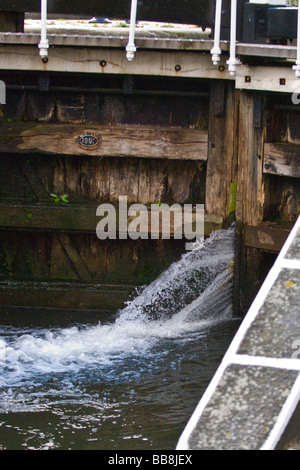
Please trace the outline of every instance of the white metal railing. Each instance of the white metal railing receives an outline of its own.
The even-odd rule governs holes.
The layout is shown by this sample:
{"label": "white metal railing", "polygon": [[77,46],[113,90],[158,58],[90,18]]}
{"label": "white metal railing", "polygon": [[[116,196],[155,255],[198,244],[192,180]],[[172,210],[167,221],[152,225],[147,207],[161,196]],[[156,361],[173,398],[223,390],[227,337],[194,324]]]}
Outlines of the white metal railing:
{"label": "white metal railing", "polygon": [[[235,75],[237,66],[241,65],[241,61],[237,58],[236,51],[237,13],[237,0],[231,0],[230,40],[230,55],[227,61],[228,69],[231,75]],[[218,65],[221,54],[220,42],[222,15],[222,0],[216,0],[215,22],[214,33],[214,45],[211,51],[213,64]],[[49,42],[47,36],[47,0],[41,0],[41,36],[39,44],[40,56],[45,63],[48,59]],[[136,52],[135,37],[135,32],[137,12],[137,0],[131,0],[130,26],[128,43],[126,47],[126,56],[129,61],[133,60]],[[296,77],[300,78],[300,1],[298,1],[298,16],[297,39],[297,55],[296,64],[292,67],[295,71]]]}
{"label": "white metal railing", "polygon": [[298,3],[298,19],[297,38],[297,56],[296,65],[292,66],[295,71],[296,77],[300,78],[300,0]]}
{"label": "white metal railing", "polygon": [[126,47],[126,56],[129,61],[132,61],[134,58],[136,50],[135,41],[135,28],[136,24],[137,6],[137,0],[132,0],[131,3],[130,25],[129,38],[128,43]]}
{"label": "white metal railing", "polygon": [[221,52],[220,43],[221,26],[222,8],[222,0],[217,0],[216,4],[215,19],[214,40],[214,46],[211,51],[213,64],[217,66],[220,59]]}
{"label": "white metal railing", "polygon": [[[241,61],[237,58],[236,53],[236,42],[237,20],[237,0],[231,0],[231,9],[230,32],[230,55],[229,60],[227,60],[228,69],[231,75],[235,75],[237,66],[241,65]],[[221,24],[222,18],[222,0],[217,0],[216,3],[215,19],[214,36],[214,45],[211,51],[213,64],[217,66],[220,59],[221,52],[220,43]],[[300,1],[298,1],[298,16],[297,39],[297,55],[296,64],[292,67],[295,71],[296,77],[300,78]],[[269,3],[264,1],[256,0],[257,3]]]}
{"label": "white metal railing", "polygon": [[48,60],[48,56],[49,42],[47,38],[47,0],[41,0],[41,37],[39,45],[40,53],[42,59],[44,63]]}
{"label": "white metal railing", "polygon": [[[235,75],[236,70],[236,66],[241,65],[240,61],[236,55],[236,42],[237,20],[237,0],[231,0],[231,9],[230,32],[230,56],[227,62],[228,68],[230,75]],[[217,0],[216,7],[215,16],[214,39],[214,46],[211,51],[213,64],[217,66],[220,59],[221,52],[220,43],[221,24],[222,18],[222,0]]]}
{"label": "white metal railing", "polygon": [[227,60],[228,69],[230,73],[230,75],[235,75],[236,70],[236,66],[241,64],[240,60],[236,57],[236,43],[237,21],[237,0],[231,0],[231,10],[230,33],[230,56],[228,62]]}

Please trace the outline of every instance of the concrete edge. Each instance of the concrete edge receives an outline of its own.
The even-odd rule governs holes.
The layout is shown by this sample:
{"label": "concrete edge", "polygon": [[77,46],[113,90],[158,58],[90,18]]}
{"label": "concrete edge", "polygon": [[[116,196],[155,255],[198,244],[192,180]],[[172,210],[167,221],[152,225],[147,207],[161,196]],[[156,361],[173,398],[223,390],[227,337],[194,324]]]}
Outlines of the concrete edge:
{"label": "concrete edge", "polygon": [[288,423],[296,409],[300,399],[300,359],[285,359],[265,357],[249,356],[238,354],[239,348],[246,334],[251,327],[279,275],[281,271],[287,268],[292,269],[300,270],[300,254],[298,259],[285,259],[297,234],[300,230],[300,217],[299,217],[280,253],[274,265],[270,271],[233,340],[218,369],[191,417],[178,442],[176,450],[185,450],[190,449],[189,439],[194,429],[201,426],[201,417],[203,413],[214,394],[226,370],[230,365],[239,364],[245,367],[252,366],[267,367],[298,371],[299,373],[295,382],[277,418],[276,422],[267,438],[260,448],[260,450],[274,450],[285,430]]}

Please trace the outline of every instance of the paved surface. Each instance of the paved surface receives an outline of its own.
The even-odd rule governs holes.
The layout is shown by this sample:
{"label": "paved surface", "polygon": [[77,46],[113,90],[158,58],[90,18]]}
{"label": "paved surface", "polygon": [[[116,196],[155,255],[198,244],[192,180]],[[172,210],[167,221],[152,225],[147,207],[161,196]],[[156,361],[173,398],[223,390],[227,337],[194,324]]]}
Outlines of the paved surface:
{"label": "paved surface", "polygon": [[[85,20],[47,20],[47,29],[49,34],[72,34],[85,35],[115,36],[117,37],[129,35],[129,25],[122,21],[112,21],[108,24],[92,24]],[[140,22],[136,25],[135,32],[135,36],[148,38],[157,37],[162,38],[167,37],[172,38],[180,38],[187,37],[193,39],[204,39],[209,37],[210,31],[203,31],[202,28],[192,25],[175,24],[165,23]],[[42,23],[38,20],[25,19],[25,33],[40,33]]]}
{"label": "paved surface", "polygon": [[205,409],[198,424],[190,435],[189,442],[190,449],[221,450],[235,449],[242,450],[255,450],[259,449],[276,423],[276,419],[285,402],[288,395],[297,377],[298,373],[294,371],[289,371],[264,367],[231,365],[226,370],[218,387],[209,403]]}
{"label": "paved surface", "polygon": [[201,400],[181,437],[177,447],[180,450],[186,449],[209,450],[249,450],[300,449],[299,402],[300,396],[300,217],[251,307],[212,381]]}

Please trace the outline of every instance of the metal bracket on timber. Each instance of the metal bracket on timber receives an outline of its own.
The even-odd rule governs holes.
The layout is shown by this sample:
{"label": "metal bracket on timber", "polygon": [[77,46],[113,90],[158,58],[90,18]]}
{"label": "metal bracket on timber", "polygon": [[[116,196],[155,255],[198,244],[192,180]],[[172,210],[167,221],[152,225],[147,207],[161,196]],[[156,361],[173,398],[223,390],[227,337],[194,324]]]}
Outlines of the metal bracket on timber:
{"label": "metal bracket on timber", "polygon": [[[193,129],[187,129],[179,127],[170,128],[120,125],[116,126],[102,126],[89,124],[85,126],[81,124],[45,124],[14,122],[0,126],[0,152],[17,153],[38,153],[58,155],[93,155],[102,157],[108,156],[152,158],[194,160],[207,161],[208,139],[208,131]],[[82,147],[78,140],[88,130],[98,135],[102,142],[95,148]]]}

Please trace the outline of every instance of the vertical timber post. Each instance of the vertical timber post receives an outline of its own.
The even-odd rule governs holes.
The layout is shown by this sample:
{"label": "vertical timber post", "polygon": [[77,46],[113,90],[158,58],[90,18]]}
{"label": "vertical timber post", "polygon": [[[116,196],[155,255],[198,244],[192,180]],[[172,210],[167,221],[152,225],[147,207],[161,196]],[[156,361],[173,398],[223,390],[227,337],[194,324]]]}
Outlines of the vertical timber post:
{"label": "vertical timber post", "polygon": [[[231,82],[222,80],[212,82],[210,92],[209,127],[209,140],[206,185],[206,193],[205,208],[207,214],[217,213],[223,216],[225,227],[230,225],[236,219],[237,201],[237,132],[238,100],[239,93]],[[239,296],[240,290],[238,287],[238,264],[240,248],[238,235],[235,250],[233,305],[234,314],[239,314],[239,307],[240,301]]]}
{"label": "vertical timber post", "polygon": [[[242,228],[247,225],[252,226],[258,226],[263,220],[264,189],[263,180],[263,151],[265,127],[264,121],[264,95],[260,92],[253,92],[241,91],[239,105],[238,148],[238,191],[237,196],[240,206],[238,213],[238,224],[241,224]],[[241,251],[241,260],[239,268],[240,274],[240,286],[241,308],[244,313],[249,308],[256,294],[259,287],[259,275],[262,259],[262,254],[259,249],[246,247],[242,242]]]}
{"label": "vertical timber post", "polygon": [[234,163],[235,147],[235,90],[232,84],[223,80],[212,81],[210,92],[209,125],[209,142],[207,168],[205,209],[207,214],[218,214],[222,216],[226,224],[230,197],[230,186],[232,182],[232,168]]}

